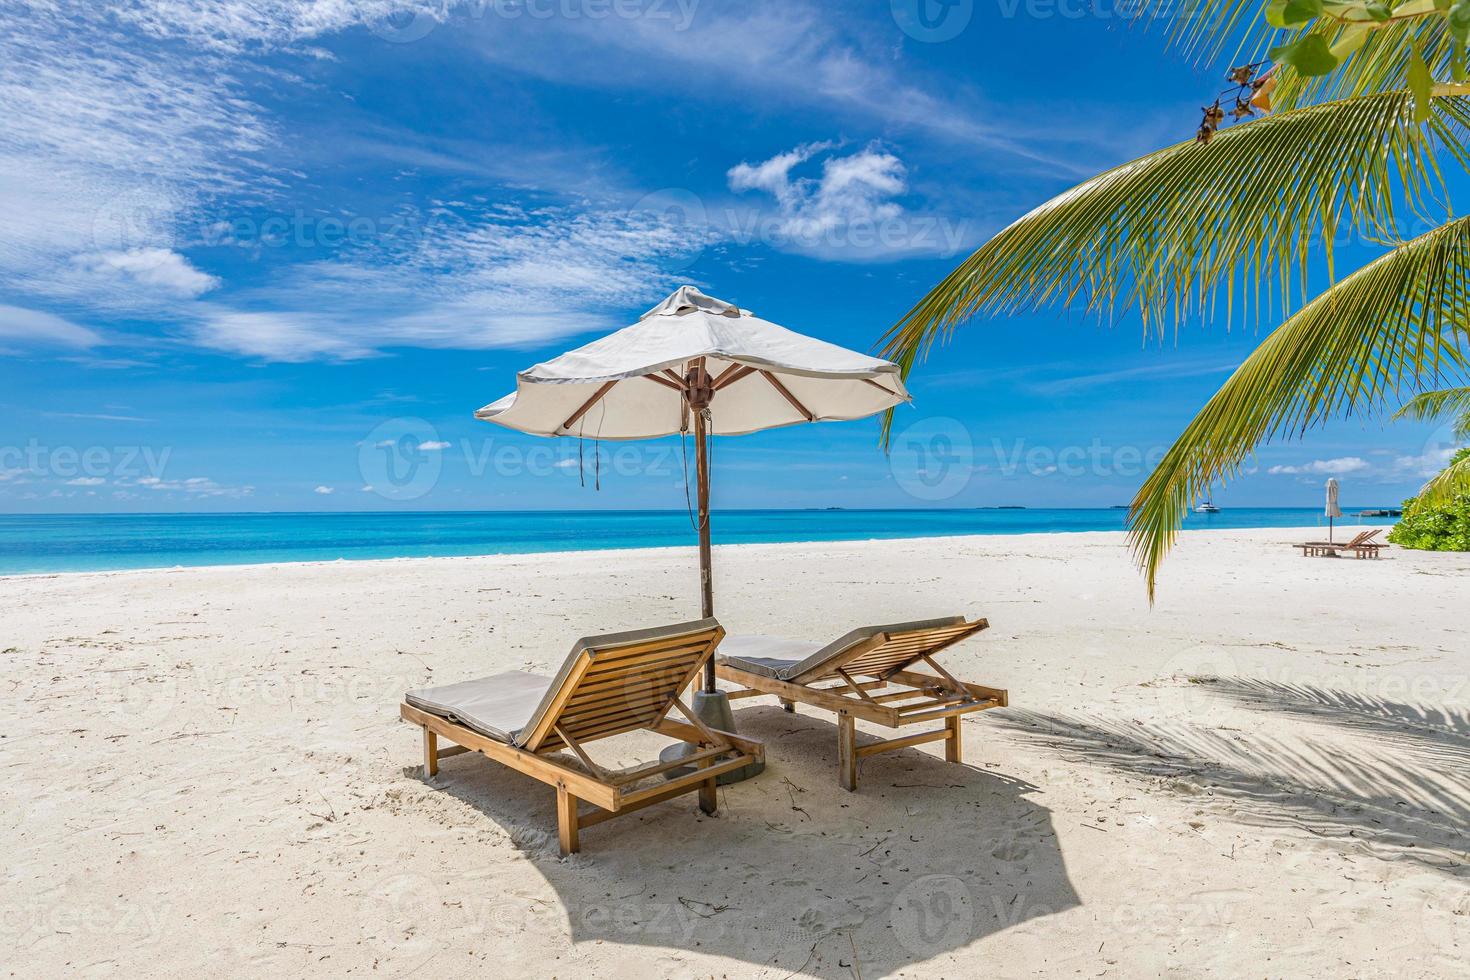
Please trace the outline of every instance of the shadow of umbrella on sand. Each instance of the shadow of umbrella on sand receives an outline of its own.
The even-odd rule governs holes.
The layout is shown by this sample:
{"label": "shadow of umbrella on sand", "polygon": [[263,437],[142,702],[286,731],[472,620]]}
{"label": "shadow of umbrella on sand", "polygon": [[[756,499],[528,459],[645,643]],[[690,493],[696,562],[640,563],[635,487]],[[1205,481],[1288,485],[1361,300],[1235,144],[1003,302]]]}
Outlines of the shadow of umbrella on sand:
{"label": "shadow of umbrella on sand", "polygon": [[[517,374],[517,391],[476,411],[476,418],[539,436],[602,440],[634,440],[693,434],[696,448],[696,505],[694,520],[699,539],[702,618],[714,616],[710,515],[710,439],[716,435],[738,435],[803,423],[862,419],[909,401],[898,365],[797,333],[685,285],[647,312],[633,325]],[[706,666],[703,689],[695,695],[693,708],[711,727],[735,731],[727,696],[716,689],[713,662]],[[719,777],[722,784],[750,777],[761,770],[757,764]]]}

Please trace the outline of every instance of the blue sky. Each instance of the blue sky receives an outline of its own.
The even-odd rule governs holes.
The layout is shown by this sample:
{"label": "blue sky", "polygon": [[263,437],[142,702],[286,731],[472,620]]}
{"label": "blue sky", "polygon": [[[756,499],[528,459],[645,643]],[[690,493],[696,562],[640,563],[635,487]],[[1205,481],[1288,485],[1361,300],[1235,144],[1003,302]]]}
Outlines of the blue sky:
{"label": "blue sky", "polygon": [[[0,510],[11,512],[438,509],[683,506],[678,442],[610,447],[594,491],[593,446],[519,436],[473,420],[472,410],[511,390],[515,371],[629,322],[684,281],[793,328],[863,351],[982,239],[1034,205],[1102,169],[1189,135],[1219,73],[1197,69],[1103,7],[1066,0],[965,0],[916,20],[911,0],[841,3],[684,0],[481,0],[461,5],[290,0],[133,0],[119,5],[23,6],[0,41],[0,204],[7,219],[0,240]],[[1145,345],[1136,320],[1104,326],[1078,316],[1033,315],[973,324],[915,373],[892,457],[876,450],[876,422],[813,426],[724,440],[717,446],[716,506],[1104,506],[1127,502],[1148,465],[1273,323],[1185,327],[1172,343]],[[1410,494],[1442,455],[1444,430],[1361,420],[1264,449],[1248,476],[1215,496],[1222,505],[1316,505],[1326,475],[1341,476],[1348,505],[1392,503]]]}

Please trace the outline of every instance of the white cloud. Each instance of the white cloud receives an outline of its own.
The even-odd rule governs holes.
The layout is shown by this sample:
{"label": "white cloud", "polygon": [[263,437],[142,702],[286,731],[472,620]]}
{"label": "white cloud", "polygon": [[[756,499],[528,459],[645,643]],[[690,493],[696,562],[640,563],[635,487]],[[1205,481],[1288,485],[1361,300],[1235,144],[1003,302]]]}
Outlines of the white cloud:
{"label": "white cloud", "polygon": [[823,238],[859,222],[870,225],[895,219],[904,213],[902,207],[891,199],[906,192],[906,169],[898,157],[872,146],[849,156],[830,156],[822,162],[821,178],[792,178],[791,170],[826,148],[828,144],[806,144],[755,165],[742,162],[728,171],[729,187],[735,191],[758,189],[772,194],[780,210],[782,234],[800,243],[818,244]]}
{"label": "white cloud", "polygon": [[[238,498],[253,495],[254,486],[224,486],[207,477],[193,477],[180,480],[169,480],[154,476],[138,478],[136,486],[153,492],[176,493],[212,497],[227,497]],[[127,480],[118,481],[126,485]]]}
{"label": "white cloud", "polygon": [[77,486],[98,486],[106,484],[105,478],[99,477],[78,477],[73,479],[66,481],[68,485]]}
{"label": "white cloud", "polygon": [[445,20],[451,7],[471,7],[480,0],[139,0],[119,6],[114,15],[159,38],[185,38],[196,44],[234,53],[245,50],[281,48],[354,26],[366,25],[384,33],[406,29],[410,20],[421,17],[435,22]]}
{"label": "white cloud", "polygon": [[129,250],[92,253],[74,257],[73,261],[79,266],[94,272],[119,273],[144,286],[156,288],[173,296],[192,298],[219,286],[219,279],[194,268],[187,258],[172,250],[161,248],[134,248]]}
{"label": "white cloud", "polygon": [[330,495],[335,492],[335,488],[323,485],[318,485],[313,492],[319,495]]}
{"label": "white cloud", "polygon": [[95,331],[62,318],[45,312],[8,305],[0,304],[0,338],[72,347],[92,347],[102,342],[102,338]]}
{"label": "white cloud", "polygon": [[[1049,141],[1057,137],[1056,127],[999,119],[1003,108],[955,84],[952,73],[923,82],[916,71],[895,69],[897,32],[884,29],[866,33],[858,20],[834,15],[829,5],[791,0],[698,6],[689,23],[679,26],[673,4],[663,5],[669,16],[495,20],[492,30],[484,30],[480,49],[485,59],[526,74],[605,89],[609,86],[663,88],[675,83],[686,98],[734,99],[749,104],[791,104],[880,126],[884,130],[913,130],[990,152],[1014,163],[1045,164],[1057,173],[1091,174],[1044,152],[1040,140],[1015,135],[1027,129]],[[1015,93],[1001,90],[997,95],[1007,99]]]}
{"label": "white cloud", "polygon": [[9,20],[0,45],[0,212],[6,215],[5,235],[0,236],[0,276],[17,292],[105,312],[150,312],[181,296],[196,295],[212,282],[178,255],[190,218],[214,194],[255,192],[260,187],[257,154],[273,139],[259,109],[242,96],[237,65],[192,46],[154,44],[118,27],[114,17],[141,9],[142,3],[123,6],[33,4]]}
{"label": "white cloud", "polygon": [[204,307],[201,311],[203,316],[190,327],[196,343],[219,350],[281,361],[298,362],[322,357],[340,360],[350,360],[373,356],[374,352],[371,347],[339,335],[349,331],[324,314],[304,311],[262,312],[245,312],[223,308]]}
{"label": "white cloud", "polygon": [[1270,467],[1268,473],[1274,475],[1334,475],[1341,476],[1365,471],[1371,469],[1371,463],[1360,457],[1350,456],[1326,460],[1317,460],[1301,465],[1279,465]]}
{"label": "white cloud", "polygon": [[1458,442],[1436,448],[1428,448],[1421,454],[1396,457],[1393,462],[1393,470],[1396,474],[1413,477],[1426,478],[1436,475],[1446,467],[1459,446]]}
{"label": "white cloud", "polygon": [[446,441],[426,441],[418,444],[418,449],[422,451],[439,451],[449,448],[451,444]]}
{"label": "white cloud", "polygon": [[689,232],[659,215],[548,207],[529,214],[506,209],[468,207],[443,214],[412,241],[372,245],[341,259],[305,263],[282,272],[273,285],[233,295],[230,306],[200,303],[198,320],[188,327],[195,341],[204,346],[277,361],[360,359],[397,346],[464,349],[529,347],[552,339],[622,326],[610,311],[646,303],[677,286],[679,277],[667,268],[691,249]]}

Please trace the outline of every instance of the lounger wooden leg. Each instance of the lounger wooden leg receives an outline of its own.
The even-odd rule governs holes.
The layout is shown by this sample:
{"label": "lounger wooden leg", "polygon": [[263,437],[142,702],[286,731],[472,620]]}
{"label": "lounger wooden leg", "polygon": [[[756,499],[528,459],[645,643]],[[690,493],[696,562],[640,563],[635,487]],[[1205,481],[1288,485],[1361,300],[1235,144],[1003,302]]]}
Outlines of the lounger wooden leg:
{"label": "lounger wooden leg", "polygon": [[423,731],[424,764],[423,766],[425,779],[434,777],[438,771],[437,734],[425,727]]}
{"label": "lounger wooden leg", "polygon": [[840,786],[849,791],[855,791],[857,784],[857,760],[855,740],[855,723],[852,715],[842,711],[838,717],[839,752],[838,756],[838,781]]}
{"label": "lounger wooden leg", "polygon": [[786,699],[779,699],[779,702],[784,711],[791,713],[795,713],[796,709],[793,701]]}
{"label": "lounger wooden leg", "polygon": [[961,718],[958,714],[946,719],[946,727],[948,735],[945,745],[945,751],[946,761],[953,763],[962,763],[962,741]]}
{"label": "lounger wooden leg", "polygon": [[579,851],[578,800],[568,790],[565,784],[558,782],[557,787],[557,809],[560,849],[561,855],[564,857]]}
{"label": "lounger wooden leg", "polygon": [[[711,777],[702,782],[698,793],[699,797],[699,804],[701,811],[707,815],[716,815],[718,808],[718,792],[717,781],[715,777]],[[702,760],[697,764],[698,768],[707,768],[710,760]]]}

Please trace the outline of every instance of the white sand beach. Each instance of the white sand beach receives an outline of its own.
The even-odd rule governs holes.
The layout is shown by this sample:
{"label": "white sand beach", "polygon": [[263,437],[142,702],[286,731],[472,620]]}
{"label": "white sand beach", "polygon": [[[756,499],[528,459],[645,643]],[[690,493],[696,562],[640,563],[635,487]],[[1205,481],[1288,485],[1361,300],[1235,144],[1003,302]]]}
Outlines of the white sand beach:
{"label": "white sand beach", "polygon": [[[704,818],[691,795],[584,831],[580,855],[558,858],[552,792],[475,754],[447,758],[434,781],[421,780],[419,732],[397,716],[403,691],[513,669],[553,672],[579,635],[696,618],[694,549],[194,569],[0,578],[4,620],[4,962],[8,975],[245,976],[467,974],[573,977],[1184,976],[1429,976],[1462,973],[1470,947],[1470,656],[1465,617],[1470,556],[1389,551],[1382,561],[1305,559],[1287,545],[1322,533],[1315,529],[1189,532],[1164,570],[1159,604],[1151,610],[1117,532],[716,548],[718,614],[728,630],[830,639],[857,625],[963,612],[988,617],[993,628],[945,654],[944,664],[965,680],[1009,689],[1011,706],[965,719],[965,765],[948,765],[935,744],[865,758],[856,795],[837,787],[834,719],[807,707],[789,716],[768,699],[735,702],[742,733],[765,740],[770,766],[760,778],[721,789],[719,817]],[[628,763],[661,743],[645,735],[610,748]]]}

